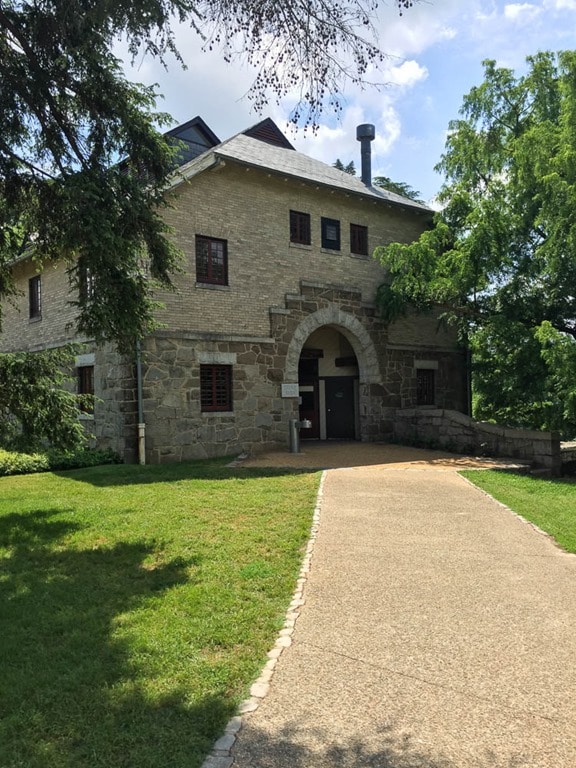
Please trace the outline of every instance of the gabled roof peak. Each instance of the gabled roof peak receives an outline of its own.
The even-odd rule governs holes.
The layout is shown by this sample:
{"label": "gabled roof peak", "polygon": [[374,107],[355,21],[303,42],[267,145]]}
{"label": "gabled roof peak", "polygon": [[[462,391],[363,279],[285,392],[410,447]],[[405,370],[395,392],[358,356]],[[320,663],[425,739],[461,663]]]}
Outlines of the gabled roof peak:
{"label": "gabled roof peak", "polygon": [[266,118],[255,125],[243,131],[243,134],[250,137],[264,142],[270,144],[284,148],[294,150],[294,146],[290,143],[284,134],[270,118]]}

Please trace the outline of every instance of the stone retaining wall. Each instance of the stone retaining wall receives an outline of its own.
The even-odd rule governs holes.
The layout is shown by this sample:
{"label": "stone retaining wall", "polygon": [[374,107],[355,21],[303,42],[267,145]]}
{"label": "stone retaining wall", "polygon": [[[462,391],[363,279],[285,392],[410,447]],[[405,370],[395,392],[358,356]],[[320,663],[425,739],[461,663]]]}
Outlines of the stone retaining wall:
{"label": "stone retaining wall", "polygon": [[441,447],[460,452],[491,456],[516,458],[530,463],[533,467],[545,468],[555,475],[559,475],[561,471],[560,437],[558,433],[514,429],[492,424],[475,421],[470,417],[453,410],[429,408],[396,409],[394,421],[394,438],[400,442],[409,443],[425,444],[431,447]]}

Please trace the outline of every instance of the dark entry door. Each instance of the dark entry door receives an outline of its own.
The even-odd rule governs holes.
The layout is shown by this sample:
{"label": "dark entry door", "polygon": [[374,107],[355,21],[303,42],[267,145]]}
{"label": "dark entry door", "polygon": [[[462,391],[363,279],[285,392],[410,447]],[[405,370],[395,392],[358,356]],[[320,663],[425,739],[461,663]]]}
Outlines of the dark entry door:
{"label": "dark entry door", "polygon": [[311,427],[307,429],[302,429],[300,433],[301,439],[318,439],[320,436],[319,426],[318,387],[317,381],[313,386],[307,386],[304,390],[300,388],[300,403],[299,416],[301,420],[305,419],[311,421]]}
{"label": "dark entry door", "polygon": [[328,439],[355,439],[355,433],[354,377],[331,377],[325,379],[326,419],[326,435]]}

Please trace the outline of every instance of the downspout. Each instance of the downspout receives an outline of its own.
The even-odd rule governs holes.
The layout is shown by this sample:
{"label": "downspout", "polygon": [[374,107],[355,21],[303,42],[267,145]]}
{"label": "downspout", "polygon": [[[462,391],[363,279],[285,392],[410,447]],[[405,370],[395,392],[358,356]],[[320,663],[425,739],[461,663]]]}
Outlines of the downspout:
{"label": "downspout", "polygon": [[143,404],[143,387],[142,370],[141,347],[140,339],[136,339],[136,367],[137,389],[138,421],[138,458],[139,464],[146,465],[146,451],[145,436],[146,426],[144,421]]}
{"label": "downspout", "polygon": [[467,411],[467,415],[471,417],[473,416],[472,409],[473,411],[472,384],[472,355],[467,338],[466,343],[466,379]]}

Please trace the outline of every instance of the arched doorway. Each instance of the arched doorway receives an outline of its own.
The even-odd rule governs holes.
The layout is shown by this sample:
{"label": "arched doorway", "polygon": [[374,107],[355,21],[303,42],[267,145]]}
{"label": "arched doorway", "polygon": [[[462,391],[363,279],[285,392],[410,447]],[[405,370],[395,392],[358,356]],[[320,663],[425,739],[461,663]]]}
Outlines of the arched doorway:
{"label": "arched doorway", "polygon": [[[302,430],[301,438],[330,439],[331,436],[342,439],[369,439],[368,429],[371,410],[370,385],[382,383],[376,350],[369,333],[359,318],[333,305],[319,310],[305,317],[295,328],[288,349],[286,358],[285,381],[298,383],[302,418],[309,418],[315,424],[312,430]],[[307,411],[315,416],[315,420],[306,415]]]}
{"label": "arched doorway", "polygon": [[305,342],[300,354],[298,374],[300,401],[299,413],[301,419],[308,419],[313,426],[301,432],[302,439],[346,439],[351,440],[360,438],[359,415],[359,371],[358,362],[353,348],[347,338],[335,328],[330,326],[323,326],[312,333]]}

